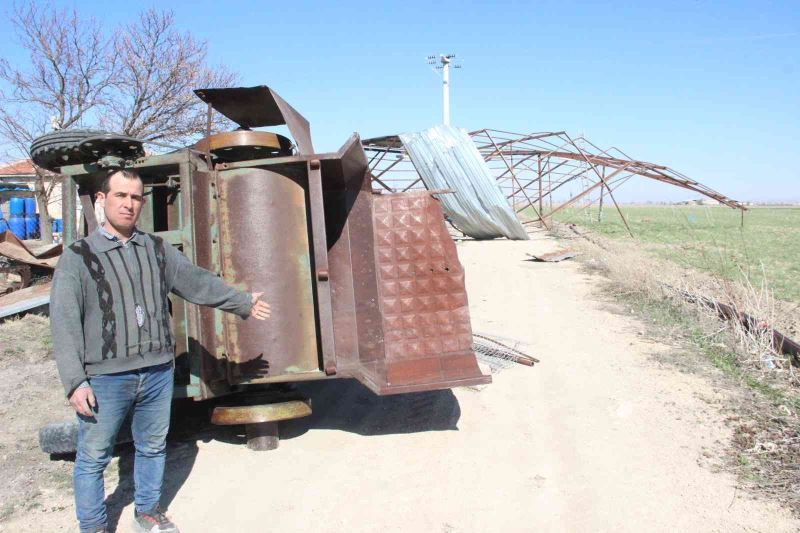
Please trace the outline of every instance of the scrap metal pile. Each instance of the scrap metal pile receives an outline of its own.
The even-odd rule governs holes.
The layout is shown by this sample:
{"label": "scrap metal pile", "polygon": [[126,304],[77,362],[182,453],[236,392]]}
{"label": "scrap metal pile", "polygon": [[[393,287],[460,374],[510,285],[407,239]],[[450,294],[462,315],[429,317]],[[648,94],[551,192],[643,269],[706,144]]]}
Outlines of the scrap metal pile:
{"label": "scrap metal pile", "polygon": [[[10,231],[0,232],[0,319],[49,304],[50,277],[62,250],[61,244],[48,245],[35,241],[21,241]],[[37,283],[32,283],[35,279]]]}

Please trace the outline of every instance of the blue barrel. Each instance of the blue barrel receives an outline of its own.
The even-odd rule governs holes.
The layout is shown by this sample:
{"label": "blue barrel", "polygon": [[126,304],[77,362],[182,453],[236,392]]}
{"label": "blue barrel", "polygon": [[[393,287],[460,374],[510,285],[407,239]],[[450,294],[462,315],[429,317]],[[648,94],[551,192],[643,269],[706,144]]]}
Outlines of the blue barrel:
{"label": "blue barrel", "polygon": [[34,239],[39,237],[39,222],[38,215],[34,214],[28,214],[24,217],[26,232],[26,239]]}
{"label": "blue barrel", "polygon": [[24,216],[25,212],[25,199],[22,197],[10,197],[10,216],[12,217],[16,215],[20,216]]}
{"label": "blue barrel", "polygon": [[55,219],[55,220],[57,224],[57,229],[56,231],[60,233],[63,232],[63,220],[61,219]]}
{"label": "blue barrel", "polygon": [[25,215],[31,215],[36,214],[37,209],[36,208],[36,202],[35,198],[29,197],[24,198],[25,210]]}
{"label": "blue barrel", "polygon": [[24,217],[16,215],[12,215],[8,221],[8,227],[17,238],[22,239],[26,239],[26,225]]}

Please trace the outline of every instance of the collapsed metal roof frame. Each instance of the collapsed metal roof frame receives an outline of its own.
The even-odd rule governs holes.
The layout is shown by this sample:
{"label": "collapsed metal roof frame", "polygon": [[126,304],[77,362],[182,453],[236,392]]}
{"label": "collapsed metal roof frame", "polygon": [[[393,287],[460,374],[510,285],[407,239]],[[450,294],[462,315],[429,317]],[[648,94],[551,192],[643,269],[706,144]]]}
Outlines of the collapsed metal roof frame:
{"label": "collapsed metal roof frame", "polygon": [[[713,199],[726,206],[745,211],[744,205],[704,185],[669,167],[634,159],[615,146],[604,150],[582,136],[573,138],[564,131],[522,134],[492,129],[482,129],[470,132],[471,137],[495,176],[515,212],[525,218],[524,211],[531,210],[535,217],[523,220],[523,224],[540,224],[549,229],[553,215],[585,198],[586,207],[598,202],[601,214],[606,196],[612,201],[628,231],[632,235],[628,221],[614,195],[615,191],[631,178],[638,176],[683,188]],[[363,140],[364,149],[370,154],[369,167],[373,177],[373,183],[391,192],[400,192],[425,187],[410,162],[398,135]],[[578,190],[567,198],[554,204],[553,193],[580,179]]]}

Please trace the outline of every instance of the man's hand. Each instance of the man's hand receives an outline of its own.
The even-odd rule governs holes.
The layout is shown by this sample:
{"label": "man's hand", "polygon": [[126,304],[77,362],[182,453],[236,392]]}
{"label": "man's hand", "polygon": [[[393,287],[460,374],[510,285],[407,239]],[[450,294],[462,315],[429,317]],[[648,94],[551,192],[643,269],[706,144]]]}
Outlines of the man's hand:
{"label": "man's hand", "polygon": [[77,413],[86,417],[93,417],[94,415],[92,410],[96,405],[96,400],[91,387],[78,387],[72,394],[68,400]]}
{"label": "man's hand", "polygon": [[270,317],[271,313],[270,305],[267,302],[259,300],[263,294],[263,292],[252,293],[252,306],[250,316],[256,319],[261,320],[265,320]]}

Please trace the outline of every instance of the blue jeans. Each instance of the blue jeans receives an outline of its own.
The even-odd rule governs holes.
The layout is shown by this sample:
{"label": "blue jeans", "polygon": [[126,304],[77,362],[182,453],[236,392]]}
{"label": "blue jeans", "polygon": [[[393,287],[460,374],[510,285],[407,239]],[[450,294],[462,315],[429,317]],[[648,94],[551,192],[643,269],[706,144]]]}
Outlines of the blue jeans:
{"label": "blue jeans", "polygon": [[136,511],[149,512],[158,505],[161,494],[166,452],[166,438],[169,426],[173,384],[173,362],[121,373],[95,376],[89,379],[97,402],[94,417],[88,418],[79,415],[78,443],[73,478],[77,517],[82,531],[107,526],[103,473],[111,458],[118,431],[128,415],[132,414],[132,432],[135,448],[134,477]]}

